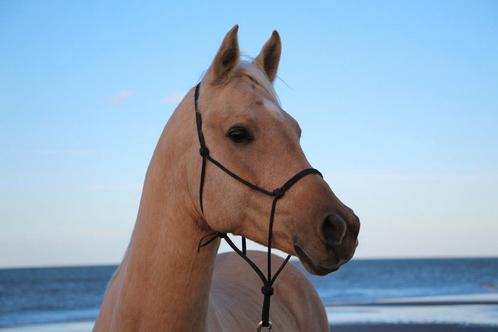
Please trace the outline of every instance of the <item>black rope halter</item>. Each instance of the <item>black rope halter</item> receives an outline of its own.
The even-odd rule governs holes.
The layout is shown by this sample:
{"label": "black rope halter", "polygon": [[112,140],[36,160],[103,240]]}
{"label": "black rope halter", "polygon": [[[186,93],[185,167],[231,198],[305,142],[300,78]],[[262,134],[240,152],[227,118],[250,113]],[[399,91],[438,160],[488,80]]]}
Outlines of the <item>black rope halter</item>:
{"label": "black rope halter", "polygon": [[[282,186],[272,191],[262,188],[244,179],[228,169],[210,155],[210,152],[206,145],[205,139],[202,130],[202,119],[198,105],[199,92],[201,83],[196,85],[194,98],[196,123],[200,147],[199,151],[202,159],[199,193],[199,200],[202,213],[204,212],[203,199],[203,192],[207,161],[209,161],[233,178],[253,190],[273,198],[269,220],[269,225],[267,249],[267,276],[260,269],[246,254],[246,238],[242,236],[242,251],[236,246],[226,233],[218,233],[217,236],[224,239],[233,250],[248,263],[250,267],[254,270],[261,280],[263,284],[261,290],[264,296],[261,321],[258,325],[258,332],[264,327],[271,331],[271,322],[269,318],[270,304],[270,299],[274,292],[273,286],[278,276],[292,256],[288,255],[274,275],[272,275],[271,253],[272,247],[272,231],[274,222],[277,203],[291,187],[304,177],[311,174],[317,174],[323,176],[319,171],[313,168],[308,168],[299,172],[292,177]],[[202,245],[206,245],[217,237],[215,237]]]}

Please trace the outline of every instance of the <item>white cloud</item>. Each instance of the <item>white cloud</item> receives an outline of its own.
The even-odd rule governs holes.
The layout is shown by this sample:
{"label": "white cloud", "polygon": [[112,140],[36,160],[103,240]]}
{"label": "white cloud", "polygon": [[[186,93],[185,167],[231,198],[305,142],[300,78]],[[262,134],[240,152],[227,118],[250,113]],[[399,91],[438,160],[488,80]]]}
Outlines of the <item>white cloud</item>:
{"label": "white cloud", "polygon": [[121,105],[127,101],[128,99],[136,94],[135,92],[128,90],[124,90],[120,91],[111,96],[111,103],[113,106],[117,106]]}
{"label": "white cloud", "polygon": [[184,98],[185,94],[184,92],[173,92],[175,93],[171,93],[161,100],[161,104],[175,105],[179,104],[182,100]]}

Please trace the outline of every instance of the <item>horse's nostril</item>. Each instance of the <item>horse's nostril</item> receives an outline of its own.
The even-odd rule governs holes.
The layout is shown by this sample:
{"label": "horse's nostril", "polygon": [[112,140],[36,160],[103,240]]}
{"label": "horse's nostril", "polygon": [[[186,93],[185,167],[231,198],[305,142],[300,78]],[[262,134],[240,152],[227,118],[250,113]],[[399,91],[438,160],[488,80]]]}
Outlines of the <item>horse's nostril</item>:
{"label": "horse's nostril", "polygon": [[324,221],[322,225],[322,232],[326,243],[330,245],[340,245],[342,242],[345,236],[347,228],[347,224],[339,215],[335,214],[330,214],[332,215],[327,216]]}

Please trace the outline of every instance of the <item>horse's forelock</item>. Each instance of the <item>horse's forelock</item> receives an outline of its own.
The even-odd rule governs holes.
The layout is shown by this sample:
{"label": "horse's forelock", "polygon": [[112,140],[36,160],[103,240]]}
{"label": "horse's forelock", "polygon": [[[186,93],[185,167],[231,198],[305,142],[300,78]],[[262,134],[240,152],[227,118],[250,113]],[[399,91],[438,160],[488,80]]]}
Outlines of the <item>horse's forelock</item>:
{"label": "horse's forelock", "polygon": [[237,72],[245,74],[249,76],[268,92],[274,99],[276,103],[280,106],[280,102],[272,83],[262,69],[252,62],[248,61],[241,61],[236,69]]}

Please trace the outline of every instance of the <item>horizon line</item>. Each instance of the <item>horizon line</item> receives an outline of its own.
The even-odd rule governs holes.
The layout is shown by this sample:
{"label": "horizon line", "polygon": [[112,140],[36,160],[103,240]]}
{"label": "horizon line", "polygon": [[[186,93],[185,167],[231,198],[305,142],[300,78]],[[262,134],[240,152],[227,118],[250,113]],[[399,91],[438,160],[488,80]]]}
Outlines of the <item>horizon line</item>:
{"label": "horizon line", "polygon": [[[483,255],[479,256],[411,256],[389,257],[362,257],[354,258],[350,261],[376,261],[383,260],[387,261],[406,260],[444,260],[473,259],[498,259],[498,255]],[[64,264],[42,265],[30,265],[8,266],[0,266],[0,270],[29,269],[42,269],[65,268],[73,268],[96,267],[104,267],[119,266],[121,262],[113,263],[100,263]],[[298,257],[292,256],[290,261],[299,261]]]}

